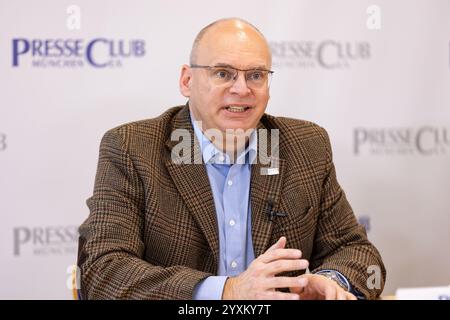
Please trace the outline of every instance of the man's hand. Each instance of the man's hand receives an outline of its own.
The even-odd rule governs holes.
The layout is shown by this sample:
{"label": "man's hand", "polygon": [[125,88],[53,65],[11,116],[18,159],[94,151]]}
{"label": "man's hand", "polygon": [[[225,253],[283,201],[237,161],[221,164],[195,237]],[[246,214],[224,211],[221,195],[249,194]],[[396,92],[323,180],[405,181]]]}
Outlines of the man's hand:
{"label": "man's hand", "polygon": [[286,237],[281,237],[278,241],[263,254],[256,258],[243,273],[236,277],[228,278],[225,284],[222,297],[224,300],[235,299],[250,299],[254,300],[258,299],[271,300],[299,300],[299,295],[295,292],[287,293],[274,290],[280,288],[295,287],[299,289],[303,288],[307,283],[309,279],[298,277],[276,277],[277,274],[288,271],[294,271],[306,269],[308,266],[308,260],[300,259],[302,254],[300,250],[294,249],[285,249],[286,241]]}
{"label": "man's hand", "polygon": [[355,296],[342,288],[336,283],[332,280],[326,277],[319,274],[306,274],[298,277],[307,280],[307,285],[303,287],[291,287],[290,289],[291,293],[299,294],[301,300],[357,300]]}

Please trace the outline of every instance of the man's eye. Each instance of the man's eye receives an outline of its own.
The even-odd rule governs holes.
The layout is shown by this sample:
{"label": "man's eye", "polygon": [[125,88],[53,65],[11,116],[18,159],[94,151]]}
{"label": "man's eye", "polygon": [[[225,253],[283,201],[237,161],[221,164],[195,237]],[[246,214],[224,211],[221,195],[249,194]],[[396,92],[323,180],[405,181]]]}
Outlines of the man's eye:
{"label": "man's eye", "polygon": [[222,79],[229,79],[231,78],[231,74],[228,70],[222,69],[218,70],[216,70],[215,75],[217,78]]}
{"label": "man's eye", "polygon": [[264,79],[264,72],[260,71],[255,71],[250,73],[249,72],[248,79],[254,81],[259,81]]}

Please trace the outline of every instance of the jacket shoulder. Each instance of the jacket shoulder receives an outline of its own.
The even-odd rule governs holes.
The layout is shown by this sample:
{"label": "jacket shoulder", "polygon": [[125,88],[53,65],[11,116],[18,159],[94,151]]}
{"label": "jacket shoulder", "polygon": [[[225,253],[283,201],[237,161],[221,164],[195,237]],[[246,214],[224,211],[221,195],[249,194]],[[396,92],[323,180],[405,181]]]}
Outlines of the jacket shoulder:
{"label": "jacket shoulder", "polygon": [[123,145],[127,150],[131,144],[153,143],[152,145],[156,144],[159,142],[163,144],[170,135],[172,121],[176,114],[180,111],[183,106],[176,106],[171,108],[170,108],[160,115],[154,118],[147,119],[125,123],[108,130],[103,136],[102,141],[108,140],[115,136],[116,140],[118,136],[122,141]]}
{"label": "jacket shoulder", "polygon": [[312,145],[316,144],[319,147],[330,149],[330,142],[328,133],[323,127],[313,122],[305,120],[286,117],[281,117],[265,114],[263,118],[263,124],[268,128],[280,129],[280,140],[285,142],[288,144],[303,144]]}

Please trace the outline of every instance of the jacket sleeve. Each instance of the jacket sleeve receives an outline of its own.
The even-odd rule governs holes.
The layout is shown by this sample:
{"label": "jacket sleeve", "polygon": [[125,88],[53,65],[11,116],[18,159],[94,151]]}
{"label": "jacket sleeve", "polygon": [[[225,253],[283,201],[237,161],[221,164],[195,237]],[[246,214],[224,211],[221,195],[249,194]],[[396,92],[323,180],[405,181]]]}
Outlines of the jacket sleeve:
{"label": "jacket sleeve", "polygon": [[315,237],[314,248],[310,262],[310,271],[315,273],[321,270],[336,270],[345,276],[353,287],[368,299],[376,299],[383,291],[386,274],[385,268],[380,255],[376,248],[369,242],[364,227],[358,223],[351,207],[342,189],[337,181],[335,169],[332,159],[331,145],[326,131],[321,128],[321,134],[324,140],[327,152],[326,168],[323,182],[319,218]]}
{"label": "jacket sleeve", "polygon": [[151,264],[144,260],[145,246],[143,241],[145,200],[144,189],[132,160],[127,150],[127,146],[123,137],[127,135],[126,126],[106,132],[102,140],[93,196],[86,201],[91,213],[86,221],[79,227],[78,267],[81,274],[81,298],[86,299],[192,299],[195,285],[210,274],[182,266],[163,267]]}

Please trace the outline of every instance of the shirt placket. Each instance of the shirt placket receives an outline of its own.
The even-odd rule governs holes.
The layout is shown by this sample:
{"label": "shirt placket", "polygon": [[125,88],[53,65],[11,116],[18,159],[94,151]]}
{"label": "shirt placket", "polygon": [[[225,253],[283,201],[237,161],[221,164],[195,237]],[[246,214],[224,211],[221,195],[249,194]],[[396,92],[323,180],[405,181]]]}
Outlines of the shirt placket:
{"label": "shirt placket", "polygon": [[244,266],[244,262],[243,255],[240,249],[241,247],[241,241],[242,225],[240,219],[239,202],[235,200],[241,198],[239,193],[242,192],[239,183],[240,183],[239,179],[235,179],[238,175],[239,165],[232,165],[226,178],[223,196],[225,227],[226,254],[227,258],[227,274],[231,276],[235,276],[241,273]]}

